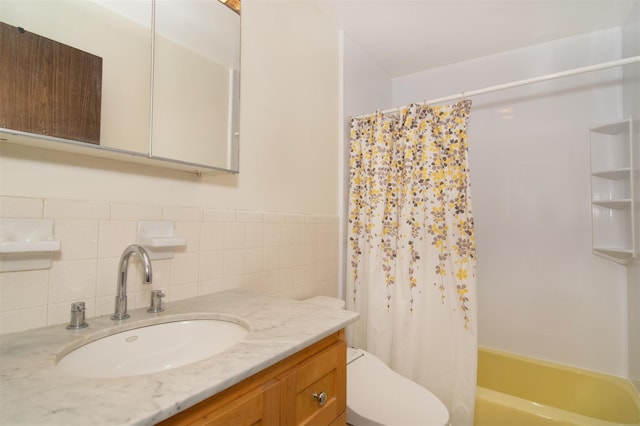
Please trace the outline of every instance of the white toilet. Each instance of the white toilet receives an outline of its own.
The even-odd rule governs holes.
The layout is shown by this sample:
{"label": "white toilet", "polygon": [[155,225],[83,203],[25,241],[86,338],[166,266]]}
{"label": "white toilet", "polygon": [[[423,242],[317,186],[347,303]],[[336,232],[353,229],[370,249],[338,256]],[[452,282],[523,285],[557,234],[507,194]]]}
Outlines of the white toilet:
{"label": "white toilet", "polygon": [[[444,404],[432,393],[418,384],[402,376],[391,369],[382,361],[370,353],[361,349],[347,348],[347,424],[355,426],[445,426],[449,424],[449,413]],[[339,309],[344,309],[345,303],[340,299],[323,296],[316,296],[304,301],[317,305]]]}

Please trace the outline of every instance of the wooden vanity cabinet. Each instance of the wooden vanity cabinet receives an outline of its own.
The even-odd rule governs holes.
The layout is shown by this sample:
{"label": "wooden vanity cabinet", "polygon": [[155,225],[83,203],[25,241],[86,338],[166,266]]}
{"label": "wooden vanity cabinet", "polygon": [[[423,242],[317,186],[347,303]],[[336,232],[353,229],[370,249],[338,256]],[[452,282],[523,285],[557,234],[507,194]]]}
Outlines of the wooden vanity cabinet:
{"label": "wooden vanity cabinet", "polygon": [[284,360],[160,423],[160,425],[243,425],[285,426],[290,425],[337,426],[346,424],[346,347],[343,329],[308,347]]}

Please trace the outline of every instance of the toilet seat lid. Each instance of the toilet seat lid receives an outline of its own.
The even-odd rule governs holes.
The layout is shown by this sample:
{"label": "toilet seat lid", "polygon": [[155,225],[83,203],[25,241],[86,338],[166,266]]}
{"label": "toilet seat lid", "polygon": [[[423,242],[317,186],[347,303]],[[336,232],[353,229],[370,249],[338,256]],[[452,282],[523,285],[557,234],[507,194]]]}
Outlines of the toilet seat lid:
{"label": "toilet seat lid", "polygon": [[349,348],[348,354],[347,383],[347,404],[351,410],[360,416],[382,425],[411,425],[415,426],[422,425],[445,426],[449,421],[449,414],[445,405],[432,393],[418,384],[404,377],[392,370],[378,358],[363,350]]}

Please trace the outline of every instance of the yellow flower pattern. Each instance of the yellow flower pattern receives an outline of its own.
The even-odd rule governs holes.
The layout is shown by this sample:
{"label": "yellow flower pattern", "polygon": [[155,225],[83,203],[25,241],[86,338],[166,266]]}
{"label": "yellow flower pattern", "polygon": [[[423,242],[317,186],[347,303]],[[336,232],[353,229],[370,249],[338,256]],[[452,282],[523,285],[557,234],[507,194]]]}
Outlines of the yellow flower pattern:
{"label": "yellow flower pattern", "polygon": [[[387,309],[391,309],[392,285],[407,285],[410,291],[432,284],[439,290],[441,303],[445,303],[448,283],[455,283],[456,303],[464,318],[465,329],[471,321],[468,315],[470,277],[475,278],[475,242],[473,216],[471,212],[467,136],[466,127],[471,108],[471,100],[462,100],[453,105],[435,106],[412,104],[394,114],[386,115],[379,112],[351,120],[350,137],[351,141],[350,150],[348,234],[348,245],[353,293],[352,297],[356,300],[364,268],[363,253],[373,253],[382,266],[387,291],[386,301]],[[400,271],[407,282],[396,283],[396,278]],[[400,264],[398,257],[408,258],[408,262]],[[432,249],[425,249],[425,240]],[[414,309],[412,298],[409,309]]]}

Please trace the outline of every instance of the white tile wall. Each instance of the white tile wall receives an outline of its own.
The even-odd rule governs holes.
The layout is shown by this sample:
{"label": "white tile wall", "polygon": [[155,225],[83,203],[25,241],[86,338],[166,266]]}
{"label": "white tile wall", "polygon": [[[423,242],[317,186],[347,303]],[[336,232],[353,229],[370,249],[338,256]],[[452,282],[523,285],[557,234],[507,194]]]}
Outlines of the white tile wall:
{"label": "white tile wall", "polygon": [[267,212],[168,206],[11,197],[0,197],[0,218],[48,218],[54,220],[55,238],[61,242],[62,250],[55,254],[52,267],[45,270],[0,273],[0,334],[68,322],[70,302],[85,301],[88,317],[111,314],[115,296],[118,261],[124,247],[135,242],[137,220],[174,220],[177,235],[187,238],[187,246],[176,249],[174,258],[153,261],[153,284],[148,286],[141,283],[141,274],[137,260],[131,258],[128,283],[129,306],[134,308],[148,305],[150,289],[161,289],[166,293],[165,303],[232,288],[244,288],[261,293],[285,297],[302,298],[314,295],[337,295],[338,281],[338,218],[334,216],[301,215],[284,212]]}

